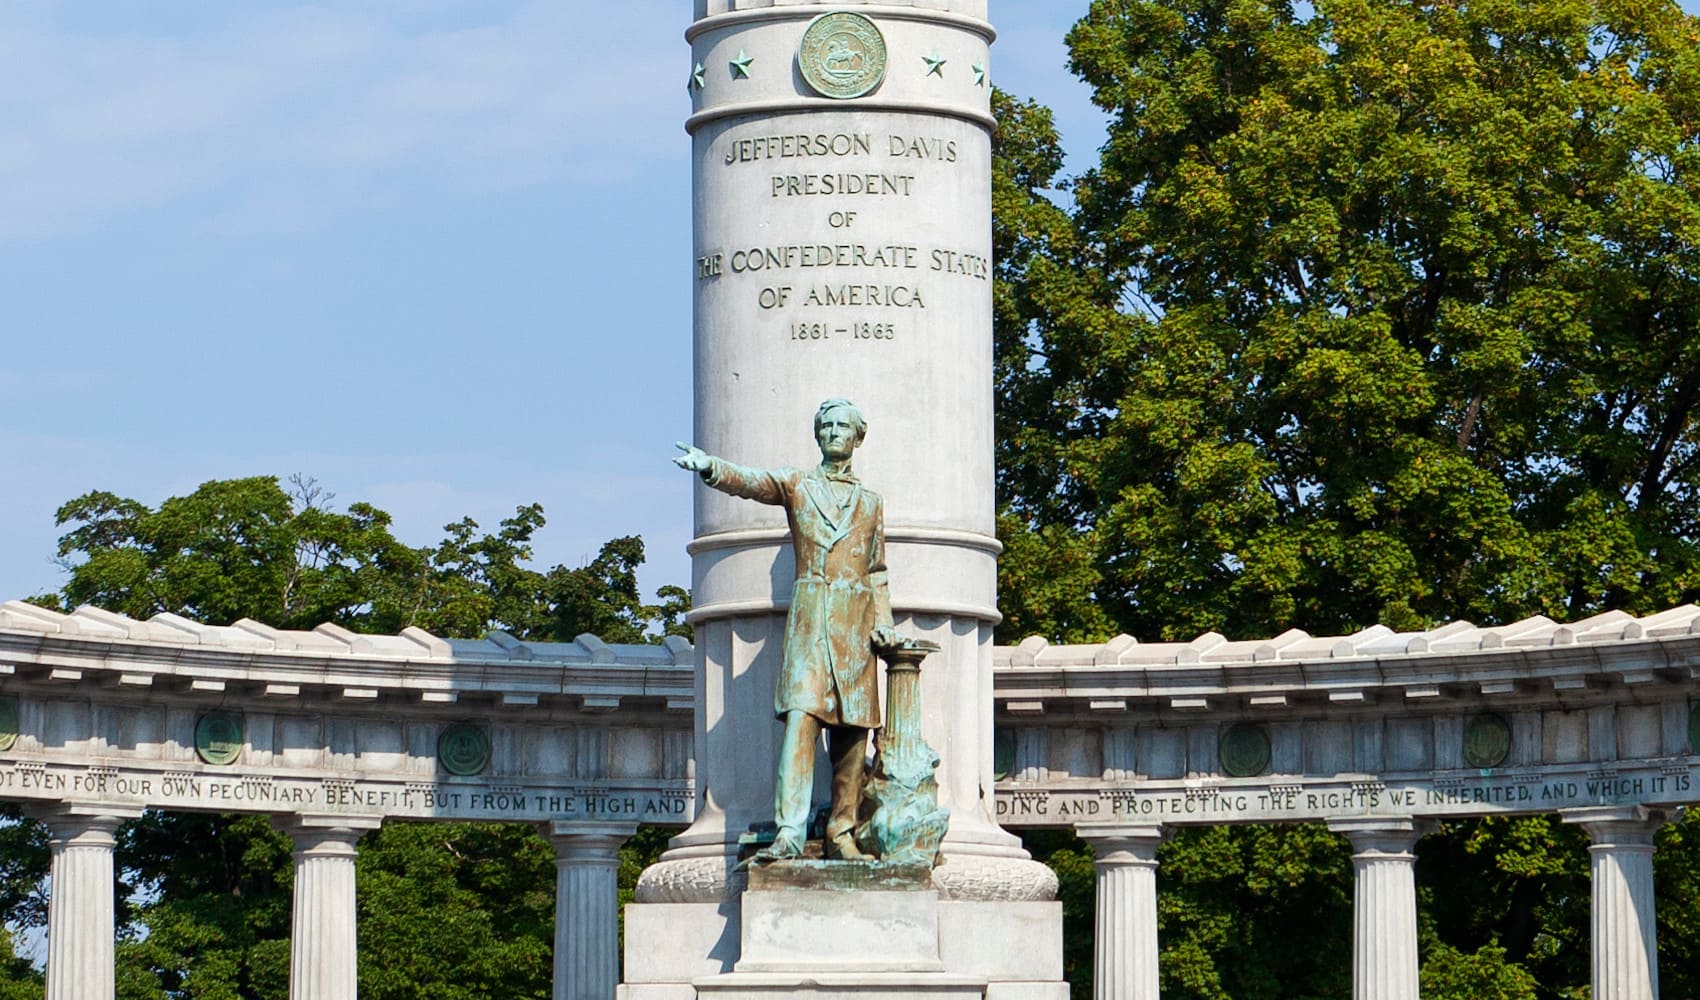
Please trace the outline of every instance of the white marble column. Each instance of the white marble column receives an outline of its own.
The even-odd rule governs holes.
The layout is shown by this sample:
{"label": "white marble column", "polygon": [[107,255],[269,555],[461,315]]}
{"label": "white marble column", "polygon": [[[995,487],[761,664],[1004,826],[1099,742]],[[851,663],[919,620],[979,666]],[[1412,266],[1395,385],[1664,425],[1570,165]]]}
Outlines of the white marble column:
{"label": "white marble column", "polygon": [[1418,1000],[1419,974],[1414,867],[1414,846],[1421,833],[1411,819],[1378,818],[1331,822],[1329,828],[1348,837],[1352,845],[1355,880],[1353,916],[1353,1000]]}
{"label": "white marble column", "polygon": [[1561,811],[1563,821],[1582,825],[1591,840],[1592,908],[1591,982],[1593,1000],[1651,1000],[1659,995],[1653,864],[1654,834],[1666,817],[1642,806],[1589,808]]}
{"label": "white marble column", "polygon": [[139,811],[116,814],[109,808],[69,808],[35,813],[48,826],[51,837],[51,875],[47,933],[46,1000],[110,1000],[114,995],[114,832],[123,820],[139,815]]}
{"label": "white marble column", "polygon": [[289,1000],[357,1000],[356,843],[365,832],[378,827],[380,820],[361,817],[297,817],[280,827],[294,839],[294,879]]}
{"label": "white marble column", "polygon": [[[556,919],[554,943],[554,1000],[613,1000],[619,980],[617,880],[619,847],[635,832],[635,825],[581,821],[553,821],[546,830],[556,852]],[[667,942],[656,942],[657,947],[667,947]]]}
{"label": "white marble column", "polygon": [[1157,868],[1156,851],[1165,834],[1158,826],[1101,826],[1079,825],[1075,832],[1094,846],[1096,876],[1096,901],[1094,954],[1094,1000],[1159,1000],[1159,979],[1156,874]]}

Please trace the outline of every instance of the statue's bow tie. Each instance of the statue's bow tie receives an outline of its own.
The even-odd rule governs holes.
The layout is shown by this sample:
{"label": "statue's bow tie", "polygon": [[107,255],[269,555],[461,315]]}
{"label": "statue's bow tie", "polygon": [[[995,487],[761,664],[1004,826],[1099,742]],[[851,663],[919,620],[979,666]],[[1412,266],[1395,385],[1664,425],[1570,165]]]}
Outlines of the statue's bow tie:
{"label": "statue's bow tie", "polygon": [[856,476],[847,472],[841,473],[827,472],[824,477],[829,481],[851,484],[859,482]]}

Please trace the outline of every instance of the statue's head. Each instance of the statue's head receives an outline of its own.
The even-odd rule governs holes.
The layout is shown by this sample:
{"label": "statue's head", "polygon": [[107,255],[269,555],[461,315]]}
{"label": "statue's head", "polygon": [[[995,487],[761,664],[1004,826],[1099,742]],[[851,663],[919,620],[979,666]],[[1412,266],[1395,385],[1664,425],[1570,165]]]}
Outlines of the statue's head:
{"label": "statue's head", "polygon": [[866,421],[859,409],[847,399],[833,398],[822,403],[815,414],[814,423],[815,436],[821,448],[823,457],[829,459],[847,459],[865,437],[867,428]]}

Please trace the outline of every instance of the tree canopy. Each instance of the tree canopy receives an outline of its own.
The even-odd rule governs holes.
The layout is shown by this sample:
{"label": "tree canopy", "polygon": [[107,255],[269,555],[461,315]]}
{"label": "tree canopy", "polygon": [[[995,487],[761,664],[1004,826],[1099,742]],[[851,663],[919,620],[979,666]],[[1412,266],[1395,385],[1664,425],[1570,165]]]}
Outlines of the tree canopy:
{"label": "tree canopy", "polygon": [[[1700,287],[1700,26],[1669,3],[1636,0],[1418,3],[1378,0],[1294,4],[1248,0],[1099,0],[1068,36],[1073,64],[1111,120],[1099,164],[1071,182],[1071,209],[1049,204],[1060,161],[1038,110],[1006,101],[1004,171],[998,222],[999,292],[1000,488],[1012,550],[1041,537],[1058,579],[1088,585],[1100,612],[1053,613],[1008,585],[1018,607],[1003,635],[1122,631],[1145,637],[1353,630],[1378,622],[1405,629],[1461,617],[1483,623],[1539,614],[1571,619],[1608,607],[1648,612],[1696,594]],[[1005,582],[1027,583],[1032,567],[1011,560]]]}
{"label": "tree canopy", "polygon": [[641,537],[613,538],[586,566],[531,568],[533,536],[547,524],[541,504],[520,505],[492,534],[467,517],[446,526],[444,539],[434,547],[410,547],[392,536],[390,514],[360,501],[339,512],[330,507],[334,497],[311,479],[296,476],[286,485],[274,476],[207,482],[187,496],[168,498],[156,508],[99,490],[66,502],[57,513],[57,523],[70,529],[59,539],[58,556],[70,575],[60,595],[43,596],[42,603],[70,610],[87,603],[138,618],[169,612],[217,626],[246,617],[278,628],[307,630],[327,621],[359,632],[392,634],[412,625],[446,637],[477,637],[497,629],[523,639],[568,641],[588,631],[610,642],[643,642],[656,635],[684,634],[688,594],[678,586],[661,587],[656,605],[643,602],[635,574],[645,557]]}
{"label": "tree canopy", "polygon": [[[1700,187],[1700,23],[1669,3],[1640,0],[1316,0],[1097,0],[1068,37],[1072,65],[1108,118],[1108,137],[1093,168],[1064,179],[1060,141],[1046,108],[998,93],[994,177],[995,324],[1003,643],[1035,634],[1062,641],[1185,639],[1211,629],[1244,639],[1299,628],[1326,635],[1378,624],[1413,630],[1463,618],[1487,625],[1539,614],[1570,621],[1610,607],[1647,614],[1700,593]],[[1351,874],[1342,839],[1314,827],[1181,831],[1160,852],[1164,996],[1240,998],[1342,996]],[[1587,989],[1587,865],[1583,835],[1550,819],[1448,823],[1419,846],[1425,997],[1581,997]],[[1660,833],[1660,930],[1666,995],[1695,995],[1693,819]],[[1035,844],[1068,872],[1084,846]]]}
{"label": "tree canopy", "polygon": [[[532,540],[546,522],[541,505],[522,505],[492,533],[465,518],[446,526],[437,546],[412,547],[393,537],[390,514],[363,502],[335,510],[334,496],[310,479],[259,477],[208,482],[157,507],[97,490],[61,506],[59,556],[69,576],[61,593],[34,599],[65,611],[87,603],[142,619],[166,611],[215,625],[248,618],[282,629],[309,629],[328,621],[361,633],[393,633],[412,625],[446,637],[477,637],[497,628],[522,639],[568,641],[588,631],[610,642],[649,642],[668,634],[687,634],[688,593],[676,586],[661,587],[656,604],[642,600],[636,574],[645,552],[637,535],[612,539],[584,566],[534,569]],[[489,998],[552,996],[553,853],[534,827],[522,824],[392,823],[362,839],[358,860],[362,995],[377,1000]],[[120,933],[117,994],[121,1000],[283,1000],[287,997],[293,875],[290,841],[263,817],[151,812],[121,827],[116,857]],[[46,923],[42,885],[48,860],[43,828],[12,813],[0,827],[0,919],[25,929]],[[0,998],[41,996],[40,976],[25,961],[0,961]],[[636,879],[638,852],[657,853],[657,835],[644,833],[629,846],[625,877]],[[0,960],[12,954],[12,939],[0,936]]]}

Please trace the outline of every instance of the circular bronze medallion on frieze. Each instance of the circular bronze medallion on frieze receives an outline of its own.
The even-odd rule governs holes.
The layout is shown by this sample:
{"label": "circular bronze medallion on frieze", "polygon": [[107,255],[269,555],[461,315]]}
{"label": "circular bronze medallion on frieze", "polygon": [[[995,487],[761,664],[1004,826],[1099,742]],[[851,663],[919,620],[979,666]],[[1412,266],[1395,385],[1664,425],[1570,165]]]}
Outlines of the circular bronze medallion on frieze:
{"label": "circular bronze medallion on frieze", "polygon": [[875,89],[883,79],[887,61],[887,51],[883,37],[872,21],[862,15],[848,12],[833,12],[817,16],[805,30],[797,54],[798,66],[802,76],[812,89],[822,96],[839,99],[859,98]]}
{"label": "circular bronze medallion on frieze", "polygon": [[15,697],[0,698],[0,751],[9,751],[15,744],[19,734],[20,723],[18,701]]}
{"label": "circular bronze medallion on frieze", "polygon": [[455,724],[443,730],[438,739],[438,755],[444,769],[454,775],[469,776],[481,773],[489,763],[491,748],[489,738],[482,727],[468,724]]}
{"label": "circular bronze medallion on frieze", "polygon": [[1219,742],[1219,755],[1223,772],[1231,777],[1251,777],[1261,774],[1268,768],[1271,758],[1271,744],[1266,730],[1263,726],[1249,723],[1238,723],[1228,727],[1221,735]]}
{"label": "circular bronze medallion on frieze", "polygon": [[1502,715],[1486,713],[1474,717],[1467,722],[1463,737],[1463,751],[1465,762],[1472,767],[1485,769],[1497,767],[1503,763],[1509,755],[1512,741],[1510,725]]}
{"label": "circular bronze medallion on frieze", "polygon": [[994,780],[1001,781],[1009,777],[1015,770],[1016,756],[1016,742],[1013,733],[998,728],[994,733]]}
{"label": "circular bronze medallion on frieze", "polygon": [[244,720],[240,713],[222,710],[205,712],[199,717],[195,729],[195,746],[197,755],[205,762],[216,765],[228,765],[235,761],[244,746]]}

